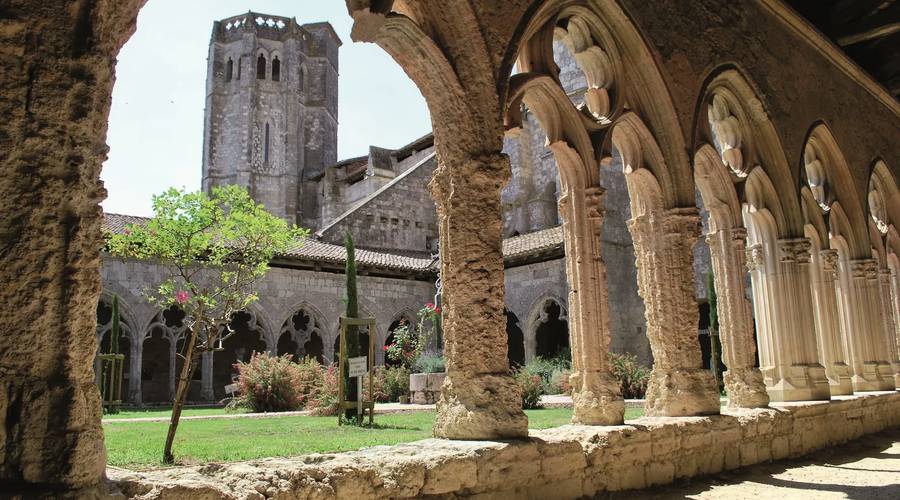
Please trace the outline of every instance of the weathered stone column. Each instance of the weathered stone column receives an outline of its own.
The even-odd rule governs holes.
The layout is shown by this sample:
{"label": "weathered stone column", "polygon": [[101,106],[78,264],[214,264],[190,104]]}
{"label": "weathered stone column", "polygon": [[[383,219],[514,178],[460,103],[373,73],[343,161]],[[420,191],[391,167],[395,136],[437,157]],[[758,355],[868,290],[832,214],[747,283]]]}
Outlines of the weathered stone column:
{"label": "weathered stone column", "polygon": [[753,299],[760,350],[760,368],[771,401],[795,401],[829,399],[830,391],[824,369],[818,361],[809,277],[810,241],[804,238],[798,238],[759,243],[747,248],[747,260],[753,284]]}
{"label": "weathered stone column", "polygon": [[851,261],[842,260],[842,275],[841,286],[838,293],[845,326],[847,327],[850,350],[849,357],[852,370],[852,380],[854,391],[858,392],[888,390],[894,389],[893,377],[885,378],[888,374],[884,365],[888,365],[884,346],[879,347],[877,340],[881,337],[876,329],[881,318],[873,317],[875,311],[880,312],[880,304],[877,308],[871,303],[873,298],[878,301],[877,296],[870,298],[869,293],[870,285],[868,275],[873,274],[873,284],[877,284],[877,264],[871,258]]}
{"label": "weathered stone column", "polygon": [[586,189],[571,188],[560,200],[560,213],[563,219],[566,254],[566,267],[569,285],[569,328],[572,350],[573,371],[570,381],[573,391],[573,423],[593,425],[615,425],[624,422],[624,403],[618,381],[609,373],[608,358],[610,338],[606,268],[601,256],[600,241],[604,214],[603,209],[603,189],[598,186]]}
{"label": "weathered stone column", "polygon": [[645,413],[649,416],[683,416],[719,413],[719,396],[712,373],[703,368],[697,333],[699,314],[695,296],[693,265],[693,248],[700,233],[700,221],[697,208],[676,208],[667,212],[653,211],[629,220],[628,224],[634,243],[638,273],[639,292],[645,303],[648,336],[654,358],[654,363],[647,392]]}
{"label": "weathered stone column", "polygon": [[727,368],[724,379],[729,408],[755,408],[768,406],[769,400],[761,372],[754,366],[755,360],[756,344],[753,335],[753,321],[751,305],[745,296],[744,288],[746,233],[745,228],[732,228],[717,231],[706,236],[706,240],[709,246],[717,296],[717,310],[719,321],[719,330],[722,343],[723,361]]}
{"label": "weathered stone column", "polygon": [[135,334],[130,340],[129,378],[127,401],[138,406],[142,406],[142,386],[141,373],[143,346],[143,334]]}
{"label": "weathered stone column", "polygon": [[214,367],[213,363],[214,357],[214,353],[210,351],[204,351],[201,356],[201,398],[205,401],[212,401],[216,400],[213,382],[213,373]]}
{"label": "weathered stone column", "polygon": [[892,390],[896,388],[895,379],[896,354],[892,344],[888,340],[887,319],[884,315],[885,310],[882,299],[882,290],[879,277],[879,267],[876,260],[868,260],[866,266],[866,281],[868,314],[871,321],[871,328],[870,333],[874,346],[874,350],[877,354],[879,377],[884,380],[885,390]]}
{"label": "weathered stone column", "polygon": [[439,222],[443,312],[443,334],[447,373],[438,403],[434,431],[435,436],[456,439],[485,439],[527,436],[527,419],[522,409],[521,392],[509,372],[504,307],[504,266],[502,252],[502,227],[500,192],[510,176],[509,159],[499,151],[480,157],[458,158],[442,157],[430,185],[436,202]]}
{"label": "weathered stone column", "polygon": [[813,308],[814,308],[819,355],[821,362],[825,369],[832,395],[847,395],[853,393],[850,369],[846,362],[846,349],[839,316],[835,283],[837,278],[838,252],[832,249],[824,249],[815,253],[810,269],[811,273]]}
{"label": "weathered stone column", "polygon": [[40,2],[3,2],[0,35],[0,117],[0,238],[4,242],[0,257],[0,321],[6,328],[0,336],[0,487],[3,495],[22,493],[24,497],[38,497],[51,490],[54,497],[62,497],[64,491],[98,485],[106,464],[102,439],[100,394],[94,382],[92,363],[96,350],[96,309],[100,292],[101,200],[106,196],[98,175],[107,151],[104,141],[117,51],[134,29],[134,20],[142,1],[82,2],[47,0]]}
{"label": "weathered stone column", "polygon": [[892,304],[891,277],[891,271],[888,269],[879,269],[878,276],[880,291],[879,296],[880,300],[884,341],[888,352],[890,356],[889,361],[891,365],[892,373],[894,379],[895,387],[900,388],[900,354],[900,347],[897,343],[895,318]]}
{"label": "weathered stone column", "polygon": [[810,280],[811,241],[807,238],[777,240],[778,263],[775,284],[778,298],[775,304],[781,311],[778,328],[782,329],[791,363],[782,380],[786,383],[778,390],[785,401],[798,400],[826,400],[830,398],[830,390],[824,368],[819,361]]}

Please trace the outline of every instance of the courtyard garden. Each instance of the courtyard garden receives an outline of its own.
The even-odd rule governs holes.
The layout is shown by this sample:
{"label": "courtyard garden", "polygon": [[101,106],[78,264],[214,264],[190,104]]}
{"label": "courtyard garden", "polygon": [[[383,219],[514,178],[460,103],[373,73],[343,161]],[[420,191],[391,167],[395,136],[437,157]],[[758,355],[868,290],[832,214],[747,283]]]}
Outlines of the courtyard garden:
{"label": "courtyard garden", "polygon": [[[435,415],[434,411],[422,411],[376,415],[374,427],[362,427],[350,425],[336,426],[336,416],[322,417],[301,415],[254,418],[215,418],[199,420],[183,420],[175,440],[179,464],[196,464],[248,460],[270,457],[283,457],[314,453],[339,452],[379,445],[390,445],[430,438]],[[108,463],[112,466],[143,469],[163,466],[161,458],[168,422],[113,422],[107,421],[104,425],[105,441],[108,453]],[[568,408],[526,410],[530,429],[545,429],[570,423],[572,410]],[[630,407],[626,412],[626,420],[641,416],[643,409]],[[191,415],[189,408],[184,415]],[[168,416],[163,413],[154,416]]]}

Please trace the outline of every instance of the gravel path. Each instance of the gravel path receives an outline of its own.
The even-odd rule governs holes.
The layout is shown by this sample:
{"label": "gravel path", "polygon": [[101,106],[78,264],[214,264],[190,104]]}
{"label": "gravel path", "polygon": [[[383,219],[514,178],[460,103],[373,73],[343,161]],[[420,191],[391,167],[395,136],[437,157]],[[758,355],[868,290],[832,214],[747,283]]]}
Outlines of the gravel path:
{"label": "gravel path", "polygon": [[615,493],[597,498],[622,500],[667,499],[729,499],[778,500],[809,499],[900,500],[900,428],[864,437],[841,447],[821,451],[801,459],[765,464],[653,489]]}

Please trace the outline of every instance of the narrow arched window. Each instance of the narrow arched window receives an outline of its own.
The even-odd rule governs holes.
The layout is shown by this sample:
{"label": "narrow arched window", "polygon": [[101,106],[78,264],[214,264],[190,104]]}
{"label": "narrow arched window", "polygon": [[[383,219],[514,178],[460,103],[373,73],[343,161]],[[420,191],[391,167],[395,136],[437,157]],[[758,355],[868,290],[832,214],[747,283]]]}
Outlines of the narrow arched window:
{"label": "narrow arched window", "polygon": [[239,56],[237,60],[237,72],[236,77],[239,81],[241,77],[242,60],[242,57]]}
{"label": "narrow arched window", "polygon": [[260,54],[257,61],[257,79],[266,79],[266,73],[267,67],[266,69],[267,62],[265,56],[262,54]]}
{"label": "narrow arched window", "polygon": [[298,80],[298,90],[300,91],[304,91],[305,89],[305,69],[302,65],[299,69]]}
{"label": "narrow arched window", "polygon": [[280,81],[280,62],[279,57],[275,56],[272,61],[272,81]]}
{"label": "narrow arched window", "polygon": [[264,163],[267,164],[269,163],[270,151],[270,127],[268,123],[266,123],[265,126],[264,149]]}
{"label": "narrow arched window", "polygon": [[233,68],[234,64],[233,59],[229,58],[226,64],[225,77],[225,81],[227,82],[232,80]]}

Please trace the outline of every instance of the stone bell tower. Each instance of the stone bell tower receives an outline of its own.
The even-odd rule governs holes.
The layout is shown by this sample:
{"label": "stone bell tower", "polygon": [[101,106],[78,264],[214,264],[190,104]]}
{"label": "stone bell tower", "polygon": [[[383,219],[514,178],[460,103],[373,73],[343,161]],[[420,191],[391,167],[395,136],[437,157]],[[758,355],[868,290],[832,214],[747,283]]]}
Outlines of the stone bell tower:
{"label": "stone bell tower", "polygon": [[250,12],[214,23],[209,46],[202,169],[202,185],[207,194],[216,185],[238,184],[248,189],[252,197],[273,213],[292,222],[314,221],[317,200],[312,180],[327,166],[336,163],[338,75],[338,48],[342,43],[328,22],[298,25],[295,19]]}

